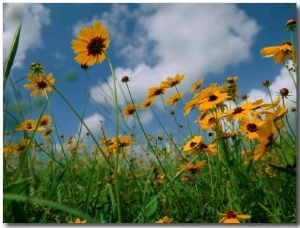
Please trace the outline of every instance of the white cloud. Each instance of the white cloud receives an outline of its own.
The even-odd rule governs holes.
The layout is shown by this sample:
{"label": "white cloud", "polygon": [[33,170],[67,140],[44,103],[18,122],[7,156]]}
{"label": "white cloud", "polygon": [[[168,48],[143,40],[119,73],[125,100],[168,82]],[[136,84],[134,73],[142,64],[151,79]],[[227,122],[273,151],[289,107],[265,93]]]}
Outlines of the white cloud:
{"label": "white cloud", "polygon": [[[143,4],[130,15],[123,4],[121,8],[121,17],[113,23],[107,20],[110,31],[110,35],[114,40],[117,35],[119,52],[127,61],[129,68],[117,68],[115,72],[119,80],[123,75],[127,75],[132,79],[129,83],[135,102],[141,102],[147,97],[147,88],[157,85],[168,76],[174,76],[178,73],[187,75],[180,85],[180,89],[187,91],[194,81],[199,79],[210,73],[221,73],[227,66],[237,64],[251,59],[250,50],[255,36],[259,30],[257,23],[252,19],[247,17],[243,11],[238,9],[235,4],[200,4]],[[91,96],[100,103],[105,103],[105,100],[99,96],[99,91],[105,91],[111,93],[107,84],[101,84],[100,87],[95,87],[91,89]],[[130,34],[117,23],[122,23],[128,27],[132,26],[133,20],[136,25]],[[118,95],[121,106],[125,104],[125,100],[120,90]],[[123,90],[126,90],[126,85],[122,84]],[[111,77],[107,83],[112,82]],[[116,32],[116,28],[122,28]]]}
{"label": "white cloud", "polygon": [[[101,126],[100,121],[104,121],[105,118],[101,115],[97,113],[94,113],[94,114],[84,119],[84,122],[95,138],[97,139],[97,137],[101,130]],[[84,135],[88,132],[84,125],[83,124],[81,134]],[[79,124],[78,128],[78,132],[79,132],[80,126]]]}
{"label": "white cloud", "polygon": [[153,119],[153,114],[149,111],[148,110],[146,111],[140,112],[140,118],[142,125],[144,125],[150,123]]}
{"label": "white cloud", "polygon": [[6,61],[14,35],[17,28],[22,21],[22,25],[18,49],[16,57],[14,61],[14,67],[22,67],[24,59],[26,58],[26,51],[35,49],[43,47],[42,31],[43,25],[47,25],[51,23],[50,18],[50,10],[43,5],[38,3],[34,4],[8,3],[4,4],[3,19],[4,26],[3,39],[3,57]]}

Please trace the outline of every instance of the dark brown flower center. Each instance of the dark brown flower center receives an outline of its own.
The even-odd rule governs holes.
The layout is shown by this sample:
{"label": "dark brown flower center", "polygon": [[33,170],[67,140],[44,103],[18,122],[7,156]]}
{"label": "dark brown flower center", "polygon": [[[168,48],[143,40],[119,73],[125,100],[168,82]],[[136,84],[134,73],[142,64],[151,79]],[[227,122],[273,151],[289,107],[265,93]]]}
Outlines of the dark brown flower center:
{"label": "dark brown flower center", "polygon": [[27,123],[26,128],[26,129],[31,130],[33,129],[33,127],[31,123]]}
{"label": "dark brown flower center", "polygon": [[257,125],[253,123],[251,123],[246,126],[248,131],[253,132],[257,131]]}
{"label": "dark brown flower center", "polygon": [[209,147],[204,143],[201,143],[199,146],[199,148],[201,151]]}
{"label": "dark brown flower center", "polygon": [[215,123],[216,119],[213,117],[208,120],[208,124],[210,124],[210,125]]}
{"label": "dark brown flower center", "polygon": [[87,45],[88,55],[89,57],[89,55],[93,55],[95,57],[98,55],[102,55],[103,49],[107,48],[106,47],[105,43],[104,45],[105,38],[102,38],[97,36],[97,37],[94,38],[90,40],[89,44]]}
{"label": "dark brown flower center", "polygon": [[210,95],[209,97],[209,101],[213,101],[217,100],[218,97],[214,95]]}
{"label": "dark brown flower center", "polygon": [[49,124],[48,120],[43,120],[40,122],[40,126],[47,126]]}
{"label": "dark brown flower center", "polygon": [[157,89],[154,93],[155,95],[159,95],[164,93],[164,90],[162,89]]}
{"label": "dark brown flower center", "polygon": [[230,218],[236,218],[237,217],[235,212],[233,211],[229,211],[226,213],[226,217],[229,219]]}
{"label": "dark brown flower center", "polygon": [[128,110],[128,114],[133,114],[136,110],[133,108]]}
{"label": "dark brown flower center", "polygon": [[37,87],[40,89],[45,89],[48,85],[49,84],[45,81],[43,80],[39,82],[37,82]]}
{"label": "dark brown flower center", "polygon": [[198,144],[195,142],[191,142],[190,144],[190,148],[192,148],[196,146]]}
{"label": "dark brown flower center", "polygon": [[245,110],[240,107],[236,107],[238,108],[235,108],[233,114],[237,114],[242,112],[243,111]]}

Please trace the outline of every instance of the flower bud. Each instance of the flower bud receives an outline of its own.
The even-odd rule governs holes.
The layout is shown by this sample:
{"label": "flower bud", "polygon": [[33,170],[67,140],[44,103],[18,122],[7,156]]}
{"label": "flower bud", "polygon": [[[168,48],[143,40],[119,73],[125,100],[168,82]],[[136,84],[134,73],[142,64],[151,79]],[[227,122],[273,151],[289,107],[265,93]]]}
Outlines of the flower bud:
{"label": "flower bud", "polygon": [[272,84],[268,81],[270,80],[265,80],[264,82],[263,80],[263,85],[266,87],[268,87]]}
{"label": "flower bud", "polygon": [[292,19],[288,19],[286,22],[286,26],[287,30],[292,31],[294,31],[296,28],[296,19],[294,18],[290,18]]}
{"label": "flower bud", "polygon": [[30,70],[31,70],[33,74],[37,74],[44,73],[44,71],[43,67],[40,63],[36,62],[34,62],[30,64]]}
{"label": "flower bud", "polygon": [[287,96],[289,94],[289,90],[287,88],[284,88],[280,89],[280,94],[283,96]]}
{"label": "flower bud", "polygon": [[156,137],[161,141],[162,139],[163,141],[163,136],[161,134]]}
{"label": "flower bud", "polygon": [[247,100],[248,99],[248,95],[245,94],[240,97],[244,100]]}
{"label": "flower bud", "polygon": [[123,83],[127,83],[129,81],[129,77],[127,76],[123,76],[121,80]]}

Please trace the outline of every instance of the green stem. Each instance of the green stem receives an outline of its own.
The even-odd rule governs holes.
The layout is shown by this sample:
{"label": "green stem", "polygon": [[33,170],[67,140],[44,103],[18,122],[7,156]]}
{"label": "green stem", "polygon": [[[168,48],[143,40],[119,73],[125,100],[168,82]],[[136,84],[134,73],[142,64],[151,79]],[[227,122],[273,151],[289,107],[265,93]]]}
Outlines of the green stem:
{"label": "green stem", "polygon": [[119,120],[118,115],[119,117],[118,110],[118,100],[117,96],[116,77],[110,59],[107,54],[105,50],[103,53],[105,54],[106,58],[107,58],[111,73],[112,73],[113,84],[114,90],[114,100],[115,120],[115,124],[116,144],[116,157],[115,174],[115,178],[116,196],[117,204],[118,222],[121,223],[122,223],[122,213],[121,208],[120,191],[118,174],[119,170],[119,157],[120,153],[119,142]]}
{"label": "green stem", "polygon": [[[188,124],[188,125],[190,132],[191,135],[194,136],[194,133],[191,126],[189,118],[188,118],[184,109],[184,106],[181,98],[179,99],[180,101],[180,103],[185,117]],[[176,89],[178,96],[179,94],[179,92],[177,87],[175,84],[175,89]]]}

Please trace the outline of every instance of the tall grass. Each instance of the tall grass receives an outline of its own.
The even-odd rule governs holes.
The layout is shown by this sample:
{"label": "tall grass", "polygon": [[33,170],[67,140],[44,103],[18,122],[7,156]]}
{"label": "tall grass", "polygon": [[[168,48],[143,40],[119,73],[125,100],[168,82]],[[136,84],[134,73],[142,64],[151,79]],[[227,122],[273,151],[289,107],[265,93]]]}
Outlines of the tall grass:
{"label": "tall grass", "polygon": [[[84,115],[89,96],[84,101],[82,113],[74,108],[64,95],[63,91],[44,77],[44,82],[51,86],[42,99],[43,103],[39,116],[30,127],[22,115],[17,115],[4,97],[3,148],[4,213],[3,218],[5,223],[57,223],[79,222],[96,223],[153,223],[157,222],[192,223],[213,223],[238,221],[248,223],[296,223],[297,202],[296,189],[296,149],[297,135],[289,122],[296,117],[297,109],[287,109],[286,100],[292,91],[298,87],[294,76],[297,71],[296,55],[292,56],[293,68],[287,68],[296,87],[281,89],[277,98],[270,96],[271,102],[260,100],[251,103],[246,95],[239,99],[237,77],[224,78],[224,83],[207,85],[191,92],[192,98],[188,101],[184,102],[176,85],[184,79],[184,74],[180,80],[175,76],[158,83],[163,92],[151,94],[151,87],[148,91],[148,99],[153,99],[146,107],[134,100],[130,86],[130,77],[123,77],[122,82],[118,82],[114,74],[113,64],[105,53],[113,78],[113,88],[107,99],[114,102],[109,111],[115,118],[108,117],[115,128],[115,135],[109,136],[102,125],[101,138],[93,134],[84,121]],[[81,123],[80,132],[76,137],[60,135],[51,102],[54,92],[64,101],[65,107],[71,111]],[[3,90],[5,90],[9,81],[16,97],[23,88],[8,80],[20,37],[20,26],[13,41],[4,74]],[[155,118],[152,123],[160,128],[161,134],[153,136],[143,124],[140,117],[145,109],[150,109]],[[127,90],[122,92],[130,108],[125,112],[125,108],[119,106],[117,94],[118,83],[125,83]],[[31,74],[38,75],[46,69],[43,65],[36,63],[30,67]],[[164,92],[171,89],[178,97],[173,103],[169,101]],[[154,104],[160,98],[165,113],[162,117]],[[135,120],[135,129],[126,123],[127,115]],[[50,116],[49,124],[42,124],[46,114]],[[89,70],[85,69],[87,76],[87,91],[89,91]],[[271,83],[263,82],[267,92]],[[17,127],[24,126],[20,135]],[[86,136],[81,133],[83,128],[87,130]],[[119,133],[125,128],[126,135]],[[197,118],[193,119],[191,113],[196,114]]]}

